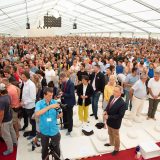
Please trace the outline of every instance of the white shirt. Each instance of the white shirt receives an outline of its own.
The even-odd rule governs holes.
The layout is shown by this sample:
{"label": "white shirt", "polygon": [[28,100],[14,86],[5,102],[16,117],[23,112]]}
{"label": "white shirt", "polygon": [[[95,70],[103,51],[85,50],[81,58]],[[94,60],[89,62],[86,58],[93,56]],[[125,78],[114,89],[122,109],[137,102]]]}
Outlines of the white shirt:
{"label": "white shirt", "polygon": [[46,69],[45,72],[45,76],[47,84],[51,81],[52,81],[54,76],[55,76],[55,72],[52,68],[51,70]]}
{"label": "white shirt", "polygon": [[110,103],[111,104],[113,105],[120,97],[116,97],[118,98],[114,97]]}
{"label": "white shirt", "polygon": [[95,84],[96,74],[93,80],[92,85],[92,86],[95,92],[96,88]]}
{"label": "white shirt", "polygon": [[73,72],[78,72],[79,70],[79,66],[77,64],[76,66],[72,65],[70,68],[70,71]]}
{"label": "white shirt", "polygon": [[[87,87],[89,85],[83,85],[83,96],[85,96]],[[86,99],[83,99],[83,104],[85,100]]]}
{"label": "white shirt", "polygon": [[23,108],[30,109],[34,108],[35,107],[36,93],[36,87],[34,83],[29,79],[27,82],[24,82],[23,90],[22,95],[22,100],[24,104]]}
{"label": "white shirt", "polygon": [[[160,80],[158,81],[157,81],[153,78],[151,78],[148,83],[148,88],[150,88],[154,96],[158,96],[160,92]],[[149,98],[154,98],[150,95],[149,93]],[[160,99],[160,97],[157,98]]]}
{"label": "white shirt", "polygon": [[132,87],[132,88],[134,91],[134,93],[133,93],[135,97],[139,98],[140,99],[145,99],[147,95],[146,86],[145,82],[144,84],[139,78],[139,80],[135,82],[135,83]]}

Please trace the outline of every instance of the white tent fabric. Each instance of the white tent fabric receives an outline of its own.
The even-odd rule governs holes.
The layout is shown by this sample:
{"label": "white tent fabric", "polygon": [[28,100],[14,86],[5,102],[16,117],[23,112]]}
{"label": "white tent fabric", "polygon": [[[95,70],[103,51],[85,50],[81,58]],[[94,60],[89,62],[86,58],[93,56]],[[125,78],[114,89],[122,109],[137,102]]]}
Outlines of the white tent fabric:
{"label": "white tent fabric", "polygon": [[[56,34],[85,33],[96,33],[102,35],[99,33],[120,33],[119,36],[123,33],[143,33],[148,35],[155,34],[160,34],[160,0],[0,0],[0,33],[14,34],[18,34],[18,31],[24,31],[28,16],[31,28],[36,28],[40,25],[43,26],[43,17],[47,12],[51,15],[59,14],[62,18],[62,26],[60,30],[56,29]],[[75,21],[78,28],[74,31],[72,26]]]}

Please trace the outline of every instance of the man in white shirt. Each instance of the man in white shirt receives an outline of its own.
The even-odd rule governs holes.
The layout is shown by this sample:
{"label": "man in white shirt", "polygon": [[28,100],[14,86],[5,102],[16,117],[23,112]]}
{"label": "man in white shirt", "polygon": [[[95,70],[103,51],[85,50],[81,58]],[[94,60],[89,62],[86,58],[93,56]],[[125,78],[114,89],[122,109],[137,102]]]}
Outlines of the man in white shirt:
{"label": "man in white shirt", "polygon": [[35,120],[32,119],[32,116],[35,110],[36,91],[36,87],[34,83],[30,80],[30,76],[29,72],[24,72],[21,77],[23,82],[24,82],[24,84],[22,92],[22,100],[21,105],[23,106],[24,110],[24,125],[22,129],[23,131],[28,125],[28,117],[30,121],[30,123],[32,126],[32,131],[28,132],[27,132],[26,136],[35,136],[36,134],[36,125]]}
{"label": "man in white shirt", "polygon": [[154,77],[150,79],[148,83],[149,95],[149,104],[148,115],[147,119],[153,118],[151,119],[157,120],[155,119],[155,115],[157,108],[158,104],[160,100],[160,72],[155,72],[154,75]]}
{"label": "man in white shirt", "polygon": [[132,102],[131,116],[131,119],[135,119],[137,117],[135,116],[140,116],[141,113],[143,108],[144,102],[146,98],[147,94],[146,88],[146,84],[145,84],[147,79],[147,75],[143,73],[140,75],[140,79],[137,81],[136,82],[131,88],[130,91],[130,98]]}
{"label": "man in white shirt", "polygon": [[55,76],[55,71],[53,70],[50,62],[49,61],[46,65],[45,76],[47,83],[47,84],[51,81],[52,81]]}

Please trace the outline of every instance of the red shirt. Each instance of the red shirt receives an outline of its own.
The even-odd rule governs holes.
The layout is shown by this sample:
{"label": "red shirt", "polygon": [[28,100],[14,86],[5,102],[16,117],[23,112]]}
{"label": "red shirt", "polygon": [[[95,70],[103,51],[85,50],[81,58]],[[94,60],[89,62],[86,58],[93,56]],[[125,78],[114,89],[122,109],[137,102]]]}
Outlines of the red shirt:
{"label": "red shirt", "polygon": [[18,83],[20,79],[18,73],[16,71],[13,75],[17,82],[18,80]]}

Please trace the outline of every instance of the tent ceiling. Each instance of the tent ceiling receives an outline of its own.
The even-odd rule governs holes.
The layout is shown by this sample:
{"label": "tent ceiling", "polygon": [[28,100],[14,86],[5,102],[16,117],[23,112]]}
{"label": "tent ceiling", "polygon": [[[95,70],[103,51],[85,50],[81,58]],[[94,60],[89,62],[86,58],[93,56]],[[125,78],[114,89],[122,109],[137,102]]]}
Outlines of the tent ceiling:
{"label": "tent ceiling", "polygon": [[54,10],[59,12],[62,17],[62,26],[61,30],[64,33],[73,33],[72,24],[76,21],[78,25],[78,29],[73,31],[75,32],[131,32],[160,33],[160,0],[9,0],[0,0],[0,33],[13,33],[19,29],[25,29],[25,26],[28,16],[31,27],[37,27],[40,20],[42,25],[43,17],[48,11],[51,15]]}

